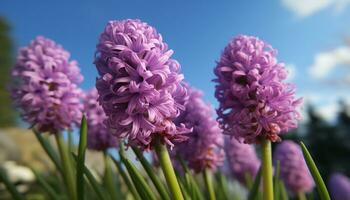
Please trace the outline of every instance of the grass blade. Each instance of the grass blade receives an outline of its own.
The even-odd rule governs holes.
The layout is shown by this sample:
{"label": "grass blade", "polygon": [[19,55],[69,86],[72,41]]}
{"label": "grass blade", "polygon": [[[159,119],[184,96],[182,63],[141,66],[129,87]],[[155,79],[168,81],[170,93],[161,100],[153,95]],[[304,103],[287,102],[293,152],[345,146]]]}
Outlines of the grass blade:
{"label": "grass blade", "polygon": [[121,188],[117,187],[116,180],[111,168],[110,163],[109,157],[107,153],[108,152],[104,152],[104,157],[105,169],[104,178],[103,176],[105,187],[107,188],[108,192],[113,200],[116,199],[121,199],[120,194],[121,194],[120,189]]}
{"label": "grass blade", "polygon": [[141,151],[136,147],[132,147],[133,150],[135,154],[141,163],[143,167],[152,181],[154,185],[158,191],[162,199],[166,200],[170,200],[170,197],[164,185],[158,177],[153,169],[151,165],[146,159],[143,155]]}
{"label": "grass blade", "polygon": [[0,166],[0,182],[3,182],[7,189],[10,193],[12,196],[14,200],[25,200],[24,196],[20,193],[18,191],[15,186],[11,183],[7,176],[6,171],[2,168]]}
{"label": "grass blade", "polygon": [[330,200],[330,197],[324,182],[320,174],[314,161],[313,160],[311,155],[302,141],[300,143],[304,157],[305,160],[316,184],[320,199],[323,200]]}
{"label": "grass blade", "polygon": [[85,155],[87,144],[87,123],[86,118],[84,115],[81,121],[80,134],[80,135],[78,151],[78,155],[76,164],[77,170],[76,176],[77,194],[78,200],[83,200],[84,198],[84,171],[85,159]]}
{"label": "grass blade", "polygon": [[249,190],[248,200],[256,200],[258,196],[260,183],[261,181],[262,176],[261,167],[260,168],[257,174],[253,183],[253,185],[250,191]]}
{"label": "grass blade", "polygon": [[34,128],[33,130],[34,134],[44,150],[49,157],[52,161],[59,172],[62,174],[62,169],[59,157],[58,155],[50,143],[43,137],[41,133],[37,132]]}
{"label": "grass blade", "polygon": [[134,199],[139,200],[141,199],[135,187],[129,178],[129,177],[123,168],[120,162],[115,159],[116,158],[111,157],[116,166],[117,166],[118,170],[118,171],[122,177],[124,182],[127,186],[132,195],[133,195]]}
{"label": "grass blade", "polygon": [[[88,168],[87,168],[84,163],[83,169],[85,170],[83,171],[86,177],[90,183],[94,190],[97,195],[97,197],[101,200],[107,200],[109,199],[105,196],[103,191],[98,182]],[[78,157],[72,153],[72,155],[74,159],[77,163],[78,160]]]}
{"label": "grass blade", "polygon": [[32,169],[32,171],[36,177],[36,178],[38,182],[50,198],[50,199],[55,200],[60,200],[60,197],[56,192],[38,172],[34,169]]}
{"label": "grass blade", "polygon": [[277,200],[279,199],[280,195],[280,188],[278,183],[280,174],[280,162],[281,161],[277,160],[275,168],[275,175],[273,180],[274,188],[274,199]]}
{"label": "grass blade", "polygon": [[132,164],[130,160],[125,157],[126,156],[121,153],[120,154],[121,159],[129,173],[131,178],[133,181],[137,190],[142,198],[143,199],[155,200],[157,199],[145,180],[134,165]]}

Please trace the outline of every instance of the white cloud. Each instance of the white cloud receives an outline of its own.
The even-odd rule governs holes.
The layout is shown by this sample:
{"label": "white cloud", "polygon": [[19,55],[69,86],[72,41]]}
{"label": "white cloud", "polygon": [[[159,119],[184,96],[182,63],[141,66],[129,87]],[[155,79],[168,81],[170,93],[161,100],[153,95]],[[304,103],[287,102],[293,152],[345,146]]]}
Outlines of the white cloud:
{"label": "white cloud", "polygon": [[328,7],[332,7],[333,8],[335,12],[341,12],[346,7],[350,4],[350,0],[282,0],[282,4],[288,9],[293,12],[296,16],[301,18],[309,16]]}
{"label": "white cloud", "polygon": [[314,58],[314,62],[311,66],[309,70],[310,75],[315,78],[317,79],[321,79],[326,77],[334,68],[340,65],[346,64],[350,64],[350,47],[342,46],[335,49],[317,54]]}
{"label": "white cloud", "polygon": [[290,81],[294,79],[296,75],[296,66],[293,64],[286,64],[285,68],[286,68],[288,72],[287,81]]}

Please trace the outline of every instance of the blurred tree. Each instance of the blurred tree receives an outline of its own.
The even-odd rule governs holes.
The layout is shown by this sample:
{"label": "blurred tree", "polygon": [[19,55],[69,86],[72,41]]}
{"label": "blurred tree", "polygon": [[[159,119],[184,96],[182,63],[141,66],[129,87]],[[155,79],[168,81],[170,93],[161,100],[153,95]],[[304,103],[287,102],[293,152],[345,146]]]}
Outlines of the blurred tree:
{"label": "blurred tree", "polygon": [[10,36],[10,27],[8,23],[4,17],[0,17],[0,103],[1,101],[0,110],[0,128],[12,126],[16,124],[16,115],[15,110],[12,106],[10,95],[8,91],[8,84],[10,80],[10,69],[13,63],[13,59],[12,55],[13,51],[13,44],[12,40]]}
{"label": "blurred tree", "polygon": [[350,175],[350,130],[350,117],[347,111],[345,104],[341,103],[341,110],[338,114],[338,118],[334,124],[329,123],[322,119],[315,111],[314,107],[310,106],[308,108],[308,115],[309,121],[306,125],[306,129],[307,133],[303,139],[306,143],[319,169],[321,174],[327,179],[331,173],[336,171],[346,173],[344,174]]}

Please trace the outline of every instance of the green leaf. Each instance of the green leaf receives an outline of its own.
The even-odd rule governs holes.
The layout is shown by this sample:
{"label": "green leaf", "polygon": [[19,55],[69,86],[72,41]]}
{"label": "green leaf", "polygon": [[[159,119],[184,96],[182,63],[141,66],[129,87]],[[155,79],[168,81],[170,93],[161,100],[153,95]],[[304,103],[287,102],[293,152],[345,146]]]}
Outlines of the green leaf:
{"label": "green leaf", "polygon": [[146,159],[138,148],[133,146],[132,148],[135,154],[141,163],[143,167],[152,181],[155,187],[160,195],[162,199],[166,200],[170,200],[170,197],[164,185],[156,174],[151,165]]}
{"label": "green leaf", "polygon": [[218,188],[222,197],[223,200],[229,200],[228,190],[227,186],[228,186],[227,180],[226,179],[224,175],[223,177],[223,174],[219,171],[216,176],[218,184]]}
{"label": "green leaf", "polygon": [[[105,200],[109,199],[104,195],[104,192],[100,186],[98,182],[93,175],[89,169],[84,164],[83,167],[84,171],[83,171],[85,175],[90,183],[94,190],[97,195],[97,197],[101,200]],[[72,155],[74,159],[77,163],[78,160],[78,157],[72,153]]]}
{"label": "green leaf", "polygon": [[79,200],[83,200],[84,198],[84,169],[85,159],[85,155],[87,144],[87,123],[85,115],[82,118],[81,122],[80,133],[79,145],[78,150],[78,155],[76,165],[77,169],[76,178],[77,192],[77,196]]}
{"label": "green leaf", "polygon": [[118,170],[118,171],[122,177],[124,182],[127,186],[129,190],[132,194],[134,198],[134,199],[139,200],[141,199],[135,187],[129,178],[128,174],[125,172],[120,162],[115,159],[116,158],[111,157],[116,166],[117,166]]}
{"label": "green leaf", "polygon": [[55,136],[58,148],[60,154],[63,167],[63,176],[65,183],[70,199],[71,200],[76,200],[77,198],[75,177],[74,174],[74,170],[71,157],[67,145],[64,140],[61,133],[56,133]]}
{"label": "green leaf", "polygon": [[41,133],[37,132],[34,128],[33,130],[34,134],[44,150],[52,161],[59,172],[62,173],[63,171],[61,165],[60,160],[58,155],[50,143],[43,137]]}
{"label": "green leaf", "polygon": [[312,175],[314,180],[321,200],[330,200],[330,197],[324,182],[318,170],[314,161],[313,160],[311,155],[307,149],[303,142],[300,142],[301,147],[303,152],[304,158]]}
{"label": "green leaf", "polygon": [[278,180],[280,191],[280,196],[281,198],[279,199],[284,200],[289,200],[288,194],[285,187],[283,182],[280,180]]}
{"label": "green leaf", "polygon": [[145,180],[144,178],[138,170],[131,162],[128,158],[126,158],[123,152],[120,152],[120,155],[121,159],[129,173],[131,178],[132,179],[137,190],[142,198],[143,199],[155,200],[157,199],[146,181]]}
{"label": "green leaf", "polygon": [[280,195],[280,188],[278,183],[280,174],[280,162],[281,161],[277,160],[275,168],[275,175],[273,180],[274,188],[274,199],[277,200],[279,199]]}
{"label": "green leaf", "polygon": [[50,199],[55,200],[60,200],[60,197],[56,192],[38,172],[34,169],[32,169],[32,170],[35,175],[38,182],[50,198]]}
{"label": "green leaf", "polygon": [[121,188],[117,187],[115,177],[116,177],[113,173],[111,168],[108,154],[105,151],[104,156],[105,169],[104,178],[104,183],[111,197],[111,199],[121,199],[120,194],[121,194],[120,189]]}
{"label": "green leaf", "polygon": [[10,193],[12,196],[14,200],[25,200],[24,196],[18,192],[16,188],[10,181],[7,176],[6,171],[2,168],[0,166],[0,182],[3,182],[7,189]]}
{"label": "green leaf", "polygon": [[253,183],[253,185],[250,191],[248,196],[248,200],[256,200],[258,196],[259,191],[259,187],[260,185],[262,175],[261,168],[260,168],[257,174]]}

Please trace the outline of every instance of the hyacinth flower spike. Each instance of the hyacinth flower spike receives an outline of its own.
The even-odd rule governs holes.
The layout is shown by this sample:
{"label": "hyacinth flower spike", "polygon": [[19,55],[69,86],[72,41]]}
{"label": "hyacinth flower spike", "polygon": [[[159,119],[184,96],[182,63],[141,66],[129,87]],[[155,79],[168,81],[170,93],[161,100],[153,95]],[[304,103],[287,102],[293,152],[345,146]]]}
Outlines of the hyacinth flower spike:
{"label": "hyacinth flower spike", "polygon": [[283,82],[287,77],[287,72],[283,63],[278,63],[276,56],[277,52],[270,45],[255,37],[250,36],[240,35],[232,40],[225,48],[214,72],[217,77],[214,81],[216,82],[216,88],[215,95],[219,102],[219,107],[217,111],[218,119],[222,126],[225,134],[231,135],[247,144],[256,143],[261,144],[262,150],[262,168],[264,195],[265,200],[273,200],[271,142],[281,141],[279,135],[286,132],[292,128],[296,128],[299,117],[296,107],[301,103],[301,99],[295,99],[295,90],[293,86]]}
{"label": "hyacinth flower spike", "polygon": [[173,147],[175,142],[185,141],[187,138],[185,134],[191,132],[183,124],[176,126],[173,121],[180,113],[184,109],[184,105],[188,97],[186,88],[183,85],[182,81],[184,77],[180,72],[180,66],[178,62],[170,57],[174,53],[163,40],[160,34],[151,26],[139,20],[128,19],[119,21],[110,21],[101,34],[97,46],[95,62],[99,75],[97,79],[96,85],[99,95],[99,101],[105,111],[107,118],[107,125],[114,135],[121,139],[126,139],[130,145],[136,146],[143,150],[149,150],[153,149],[156,151],[170,190],[175,199],[183,199],[183,197],[173,169],[167,149],[167,147]]}
{"label": "hyacinth flower spike", "polygon": [[[73,176],[74,176],[72,165],[68,149],[60,132],[71,129],[73,124],[79,124],[82,117],[82,105],[80,100],[82,96],[82,92],[77,86],[83,79],[76,61],[71,61],[69,53],[53,41],[49,39],[39,36],[31,42],[28,46],[21,48],[17,57],[15,65],[12,71],[12,75],[15,81],[12,87],[12,96],[16,104],[20,109],[22,118],[28,123],[32,125],[37,133],[47,132],[55,135],[62,162],[62,174],[64,178],[70,198],[74,200],[77,198],[76,193],[76,187]],[[51,158],[55,161],[55,157],[49,149],[47,143],[39,136],[37,136],[40,142],[49,154]]]}
{"label": "hyacinth flower spike", "polygon": [[188,163],[188,167],[198,173],[203,173],[203,177],[211,200],[215,199],[214,188],[212,184],[212,171],[214,171],[223,164],[225,154],[223,149],[224,143],[222,131],[219,127],[218,122],[213,118],[214,112],[213,108],[208,104],[206,104],[202,98],[203,95],[201,91],[190,87],[188,87],[189,99],[186,108],[175,121],[176,124],[184,124],[188,128],[193,128],[192,132],[188,134],[189,138],[187,141],[177,144],[174,149],[176,155],[179,156]]}

